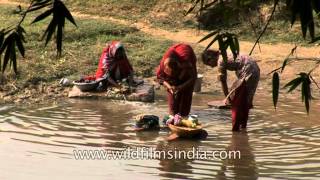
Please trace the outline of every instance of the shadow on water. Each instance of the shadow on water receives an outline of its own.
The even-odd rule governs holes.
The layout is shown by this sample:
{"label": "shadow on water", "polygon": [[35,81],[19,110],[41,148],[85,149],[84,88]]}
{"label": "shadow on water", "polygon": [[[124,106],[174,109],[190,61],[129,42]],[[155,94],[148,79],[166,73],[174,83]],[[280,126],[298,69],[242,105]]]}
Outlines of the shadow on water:
{"label": "shadow on water", "polygon": [[[170,132],[164,130],[157,132],[134,132],[130,118],[135,115],[142,113],[149,113],[163,117],[167,110],[163,95],[159,95],[159,100],[151,104],[135,103],[114,101],[80,100],[72,100],[61,104],[44,107],[0,107],[0,159],[8,164],[0,164],[0,179],[18,179],[22,177],[33,179],[46,179],[56,177],[62,179],[105,179],[111,176],[115,179],[130,178],[138,178],[157,179],[162,178],[185,179],[256,179],[260,178],[279,179],[319,179],[320,157],[320,138],[319,101],[314,101],[309,117],[304,111],[303,105],[298,101],[287,98],[279,103],[279,108],[275,112],[269,97],[258,93],[255,108],[250,113],[247,132],[231,133],[230,111],[224,110],[210,109],[205,105],[208,100],[220,98],[198,93],[194,99],[192,113],[198,114],[203,125],[209,134],[207,139],[200,141],[182,140],[171,142],[164,140]],[[75,160],[73,150],[78,149],[93,149],[121,151],[128,147],[140,147],[151,148],[160,152],[179,151],[189,152],[193,149],[215,151],[240,151],[241,159],[223,159],[215,158],[211,159],[185,158],[178,159],[158,158],[147,159],[146,154],[140,154],[139,159],[123,160]]]}

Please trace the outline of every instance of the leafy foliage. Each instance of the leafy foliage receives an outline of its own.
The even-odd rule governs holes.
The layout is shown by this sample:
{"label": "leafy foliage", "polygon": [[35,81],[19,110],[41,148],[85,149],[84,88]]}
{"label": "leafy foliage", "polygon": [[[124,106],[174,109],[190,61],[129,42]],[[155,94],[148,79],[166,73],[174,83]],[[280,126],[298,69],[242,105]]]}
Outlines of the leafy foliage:
{"label": "leafy foliage", "polygon": [[[288,88],[288,93],[292,92],[294,90],[299,86],[301,85],[301,97],[304,102],[306,110],[309,114],[310,104],[310,102],[312,98],[311,91],[311,82],[313,82],[320,90],[320,88],[316,82],[311,75],[311,73],[319,66],[316,66],[311,70],[310,69],[309,73],[302,72],[298,74],[298,76],[294,79],[293,79],[284,86],[284,88]],[[287,65],[295,61],[295,59],[290,59],[290,56],[294,55],[295,52],[297,48],[297,46],[295,46],[291,51],[289,55],[287,56],[283,62],[282,66],[272,71],[273,75],[272,83],[273,85],[272,91],[273,93],[273,99],[275,109],[276,107],[276,102],[278,101],[279,87],[279,75],[278,71],[280,71],[280,73],[282,73]],[[317,65],[320,63],[320,61],[318,61]]]}
{"label": "leafy foliage", "polygon": [[210,48],[214,42],[218,41],[219,45],[219,49],[224,60],[227,61],[227,50],[229,46],[231,51],[232,51],[234,59],[239,55],[240,49],[239,42],[236,35],[228,32],[222,33],[218,31],[213,31],[207,35],[198,42],[199,43],[208,39],[211,37],[215,36],[209,44],[207,45],[206,50]]}
{"label": "leafy foliage", "polygon": [[52,0],[36,0],[38,1],[34,1],[31,3],[31,7],[26,11],[29,12],[35,11],[46,7],[47,7],[52,4]]}
{"label": "leafy foliage", "polygon": [[315,38],[315,27],[314,22],[313,11],[314,11],[319,14],[320,12],[320,1],[318,0],[287,0],[286,2],[291,11],[291,26],[295,23],[297,15],[299,15],[300,19],[302,33],[304,38],[306,37],[307,31],[308,30],[313,43],[315,40],[319,40],[320,37]]}
{"label": "leafy foliage", "polygon": [[[0,49],[2,45],[4,40],[5,32],[4,33],[5,29],[2,29],[0,32]],[[1,69],[1,65],[0,67]],[[0,64],[1,64],[1,63],[0,62]]]}
{"label": "leafy foliage", "polygon": [[[21,26],[17,26],[16,28],[5,32],[1,30],[0,37],[0,46],[1,44],[0,53],[1,54],[5,52],[3,62],[2,68],[2,72],[4,72],[9,62],[13,67],[14,71],[16,74],[17,72],[17,68],[16,51],[16,47],[19,51],[20,53],[24,58],[25,54],[25,49],[23,43],[25,43],[26,42],[24,36],[25,31]],[[0,63],[2,64],[2,62],[0,59]]]}
{"label": "leafy foliage", "polygon": [[274,72],[272,80],[272,87],[273,91],[272,89],[273,101],[274,107],[276,108],[278,100],[279,90],[280,83],[279,76],[278,72]]}
{"label": "leafy foliage", "polygon": [[68,19],[73,25],[77,26],[71,14],[67,8],[65,6],[62,1],[58,0],[54,0],[52,4],[50,2],[50,0],[44,0],[46,1],[41,1],[36,3],[32,5],[31,11],[43,8],[48,6],[51,5],[50,9],[44,12],[37,17],[33,20],[32,24],[40,21],[46,18],[51,15],[53,16],[51,21],[48,26],[42,38],[43,40],[46,36],[46,40],[45,45],[49,44],[48,43],[51,39],[53,34],[56,32],[57,55],[60,56],[62,51],[62,45],[63,31],[65,24],[65,19]]}
{"label": "leafy foliage", "polygon": [[292,80],[283,87],[285,88],[289,88],[288,92],[290,92],[294,90],[301,84],[301,95],[302,101],[304,101],[307,112],[309,113],[309,111],[310,105],[309,105],[312,98],[311,93],[311,87],[310,89],[311,79],[310,74],[309,74],[302,72],[298,74],[298,77]]}
{"label": "leafy foliage", "polygon": [[[76,24],[71,14],[62,1],[58,0],[32,0],[30,5],[25,12],[21,13],[22,17],[20,21],[17,24],[15,28],[10,28],[0,30],[0,69],[3,74],[8,65],[13,67],[14,72],[17,73],[17,49],[24,58],[25,52],[24,43],[26,43],[24,35],[26,33],[24,29],[21,25],[25,18],[27,13],[39,10],[44,8],[51,7],[51,8],[38,16],[32,23],[35,23],[40,21],[51,15],[54,16],[53,17],[46,30],[43,36],[43,39],[46,35],[46,46],[55,32],[56,32],[57,55],[61,57],[62,48],[63,30],[65,23],[65,19],[67,19],[76,26]],[[1,57],[3,56],[3,62]]]}
{"label": "leafy foliage", "polygon": [[[320,18],[320,0],[286,0],[286,4],[288,8],[291,12],[291,25],[295,24],[298,14],[300,21],[301,25],[301,29],[303,37],[305,38],[308,30],[311,38],[311,42],[315,42],[320,40],[320,36],[315,38],[315,28],[313,12],[314,10]],[[225,33],[220,33],[220,30],[210,33],[200,40],[199,43],[209,38],[214,36],[213,40],[210,42],[206,48],[207,50],[214,42],[218,41],[220,51],[224,59],[226,59],[226,51],[229,46],[235,58],[239,51],[239,45],[238,40],[236,36],[227,32]],[[288,93],[295,89],[301,84],[301,92],[302,100],[304,101],[307,112],[309,112],[309,105],[311,98],[311,81],[317,85],[318,89],[319,87],[313,79],[311,75],[312,71],[320,66],[318,63],[309,73],[301,72],[296,79],[294,79],[284,86],[289,89]],[[253,4],[259,2],[252,0],[234,0],[230,1],[224,0],[215,0],[211,1],[201,0],[190,0],[193,5],[186,13],[187,14],[195,10],[198,5],[199,7],[198,13],[208,9],[219,4],[222,5],[227,2],[231,2],[240,7],[248,7]],[[296,51],[297,45],[291,51],[291,52],[284,60],[282,66],[274,70],[269,74],[273,73],[272,81],[272,85],[273,103],[276,109],[279,93],[280,79],[278,71],[283,72],[286,66],[294,61],[290,60],[289,57]],[[264,27],[264,28],[257,39],[250,53],[249,52],[250,56],[256,45],[266,30],[278,5],[280,0],[274,0],[274,5],[273,10],[270,17]]]}

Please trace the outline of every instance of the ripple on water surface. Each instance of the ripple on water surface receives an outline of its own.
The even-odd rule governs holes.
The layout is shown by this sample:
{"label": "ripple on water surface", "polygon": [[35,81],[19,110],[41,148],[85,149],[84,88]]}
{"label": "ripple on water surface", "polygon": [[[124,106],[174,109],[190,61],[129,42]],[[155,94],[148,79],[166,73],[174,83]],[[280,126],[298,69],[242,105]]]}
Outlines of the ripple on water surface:
{"label": "ripple on water surface", "polygon": [[[73,166],[73,170],[66,168],[64,175],[72,179],[79,179],[80,175],[84,177],[95,177],[95,179],[104,179],[109,176],[132,177],[132,173],[136,177],[158,178],[203,179],[222,178],[255,179],[259,177],[274,179],[288,178],[299,179],[319,179],[320,159],[320,123],[318,117],[319,109],[313,108],[309,116],[305,113],[302,105],[294,101],[280,104],[276,112],[269,97],[258,96],[255,107],[250,113],[248,132],[231,133],[231,111],[212,109],[208,108],[204,105],[209,98],[203,97],[194,100],[193,113],[198,114],[203,125],[209,134],[208,139],[201,141],[182,140],[168,143],[165,139],[169,132],[165,131],[155,132],[137,132],[132,131],[131,117],[140,113],[150,113],[162,117],[166,112],[167,108],[163,101],[152,104],[108,102],[100,101],[73,101],[63,104],[45,107],[31,108],[4,107],[0,109],[0,147],[0,155],[3,160],[11,160],[11,167],[0,165],[1,170],[9,170],[20,171],[31,178],[40,177],[45,173],[49,175],[60,170],[66,166]],[[157,150],[163,150],[167,152],[171,150],[191,150],[195,148],[202,150],[240,150],[242,159],[231,160],[213,159],[180,159],[176,160],[160,159],[147,160],[145,155],[140,155],[143,159],[137,160],[87,161],[76,161],[73,156],[73,149],[107,149],[120,151],[128,147],[148,147]],[[36,165],[33,160],[28,161],[30,157],[34,157],[40,162],[50,161],[55,163],[53,171],[47,172],[46,166]],[[38,171],[32,172],[21,168],[29,165]],[[20,155],[14,157],[5,155],[9,151]],[[2,174],[0,177],[7,178],[13,174]],[[24,161],[22,165],[17,162],[16,158]],[[74,175],[77,171],[78,176]]]}

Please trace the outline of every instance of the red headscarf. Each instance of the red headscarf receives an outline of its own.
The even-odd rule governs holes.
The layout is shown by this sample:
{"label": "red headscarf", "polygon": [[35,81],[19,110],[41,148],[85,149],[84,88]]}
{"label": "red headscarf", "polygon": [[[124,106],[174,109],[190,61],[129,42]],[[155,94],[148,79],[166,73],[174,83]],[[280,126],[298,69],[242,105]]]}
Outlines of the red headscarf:
{"label": "red headscarf", "polygon": [[162,59],[156,71],[157,77],[160,81],[163,80],[169,80],[177,77],[171,77],[168,74],[164,73],[164,63],[167,58],[174,56],[178,58],[179,62],[183,63],[186,62],[190,62],[195,70],[196,68],[196,57],[192,47],[186,44],[179,43],[172,46],[167,50]]}
{"label": "red headscarf", "polygon": [[133,70],[133,69],[127,58],[127,56],[124,57],[124,59],[115,59],[115,55],[117,50],[120,48],[124,48],[122,44],[118,41],[112,41],[111,43],[106,46],[103,50],[103,52],[100,58],[98,68],[96,72],[96,79],[105,78],[106,74],[107,73],[108,73],[112,76],[114,76],[115,71],[118,67],[120,70],[121,78],[126,78]]}

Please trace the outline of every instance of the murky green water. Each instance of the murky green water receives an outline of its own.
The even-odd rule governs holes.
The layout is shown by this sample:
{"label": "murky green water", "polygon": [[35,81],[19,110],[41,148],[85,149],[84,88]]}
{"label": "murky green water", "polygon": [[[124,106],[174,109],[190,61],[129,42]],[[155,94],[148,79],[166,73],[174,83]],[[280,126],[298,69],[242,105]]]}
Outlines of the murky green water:
{"label": "murky green water", "polygon": [[[229,110],[207,109],[206,102],[217,98],[205,95],[196,95],[194,100],[193,113],[199,115],[201,120],[209,134],[208,139],[201,141],[184,140],[172,142],[165,141],[168,131],[138,133],[131,131],[132,124],[129,120],[132,116],[141,113],[151,113],[162,117],[166,110],[165,102],[161,100],[153,104],[126,103],[109,101],[79,100],[73,100],[53,106],[41,107],[36,106],[24,108],[16,107],[1,107],[0,112],[0,179],[125,179],[164,179],[168,178],[189,179],[294,179],[320,179],[320,101],[313,101],[311,114],[307,116],[300,101],[283,98],[277,111],[275,112],[271,103],[270,96],[258,94],[255,100],[255,108],[251,111],[247,132],[231,133],[231,120]],[[79,149],[109,149],[118,150],[125,147],[152,147],[159,150],[168,150],[172,149],[189,150],[193,147],[201,149],[222,150],[240,150],[242,159],[234,160],[223,160],[219,159],[203,160],[182,159],[184,160],[145,160],[75,160],[72,150]]]}

